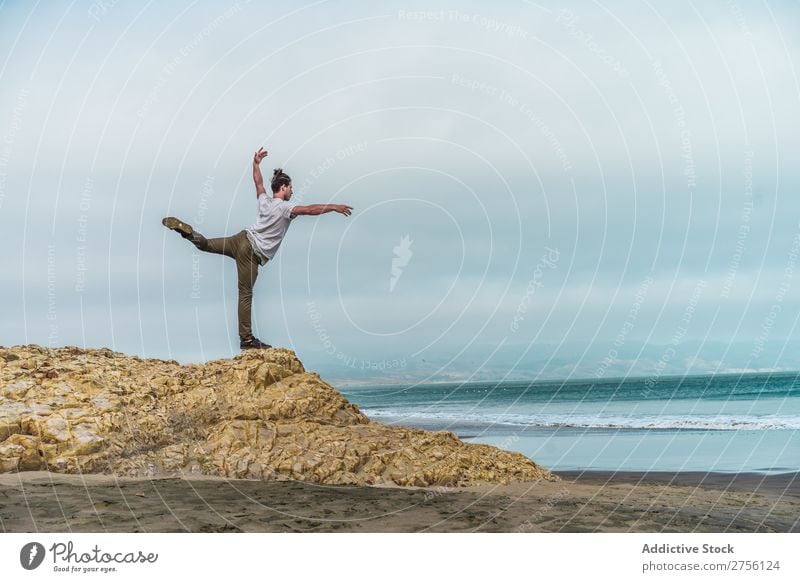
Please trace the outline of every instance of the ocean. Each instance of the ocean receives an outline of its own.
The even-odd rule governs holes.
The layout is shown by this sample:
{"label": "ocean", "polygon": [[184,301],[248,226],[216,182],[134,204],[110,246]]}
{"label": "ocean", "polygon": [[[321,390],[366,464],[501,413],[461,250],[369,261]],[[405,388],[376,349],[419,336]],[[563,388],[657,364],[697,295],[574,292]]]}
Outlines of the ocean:
{"label": "ocean", "polygon": [[380,422],[427,429],[452,431],[467,442],[486,443],[525,454],[539,464],[554,470],[751,472],[769,474],[800,471],[800,373],[669,377],[590,380],[367,386],[339,389],[370,418]]}

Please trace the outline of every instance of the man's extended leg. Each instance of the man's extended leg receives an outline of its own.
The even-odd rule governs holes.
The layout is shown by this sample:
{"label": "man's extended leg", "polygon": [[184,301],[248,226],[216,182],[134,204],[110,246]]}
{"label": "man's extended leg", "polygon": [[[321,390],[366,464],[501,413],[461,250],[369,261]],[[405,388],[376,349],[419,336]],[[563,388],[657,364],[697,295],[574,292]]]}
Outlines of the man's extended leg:
{"label": "man's extended leg", "polygon": [[193,237],[188,239],[199,249],[206,252],[226,255],[235,259],[236,257],[235,253],[236,243],[235,239],[237,235],[229,237],[223,237],[207,239],[195,231]]}
{"label": "man's extended leg", "polygon": [[236,244],[235,240],[236,235],[229,237],[223,237],[211,239],[207,239],[190,225],[174,217],[167,217],[162,220],[162,224],[168,228],[177,232],[201,251],[225,255],[235,259]]}

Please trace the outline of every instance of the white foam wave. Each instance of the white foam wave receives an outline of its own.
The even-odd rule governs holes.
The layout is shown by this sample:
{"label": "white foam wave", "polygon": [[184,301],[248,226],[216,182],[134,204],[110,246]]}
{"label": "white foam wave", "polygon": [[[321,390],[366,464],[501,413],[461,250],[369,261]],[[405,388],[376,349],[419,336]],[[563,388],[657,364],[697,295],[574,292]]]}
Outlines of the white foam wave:
{"label": "white foam wave", "polygon": [[718,415],[714,416],[706,415],[681,416],[653,415],[620,416],[604,415],[589,416],[585,415],[532,415],[497,413],[476,414],[472,413],[438,412],[416,412],[393,409],[372,409],[366,408],[361,410],[370,418],[384,422],[415,424],[445,428],[464,424],[513,428],[575,428],[598,429],[647,429],[678,430],[682,429],[705,430],[795,430],[800,429],[800,417],[794,416]]}

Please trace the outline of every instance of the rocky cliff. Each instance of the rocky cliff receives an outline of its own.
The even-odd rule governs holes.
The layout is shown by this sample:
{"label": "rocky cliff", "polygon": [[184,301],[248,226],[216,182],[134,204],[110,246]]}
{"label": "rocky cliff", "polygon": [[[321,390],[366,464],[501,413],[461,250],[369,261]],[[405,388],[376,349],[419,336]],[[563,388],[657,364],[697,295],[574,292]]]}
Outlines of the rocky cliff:
{"label": "rocky cliff", "polygon": [[132,357],[105,349],[89,350],[71,347],[52,349],[35,346],[0,348],[0,472],[43,470],[66,473],[110,473],[129,476],[183,475],[188,474],[271,480],[289,479],[332,484],[433,486],[558,479],[522,455],[489,446],[463,443],[451,432],[432,432],[372,422],[315,373],[305,371],[293,352],[284,349],[252,350],[230,359],[185,366],[176,362]]}

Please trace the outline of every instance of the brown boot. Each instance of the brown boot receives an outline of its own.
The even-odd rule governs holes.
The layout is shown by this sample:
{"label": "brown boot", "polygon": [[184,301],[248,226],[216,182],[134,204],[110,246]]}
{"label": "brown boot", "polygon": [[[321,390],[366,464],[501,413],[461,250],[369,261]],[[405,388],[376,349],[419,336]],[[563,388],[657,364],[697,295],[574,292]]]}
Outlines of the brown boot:
{"label": "brown boot", "polygon": [[162,220],[162,224],[166,227],[179,233],[184,238],[189,239],[194,232],[192,226],[174,217],[167,217]]}

